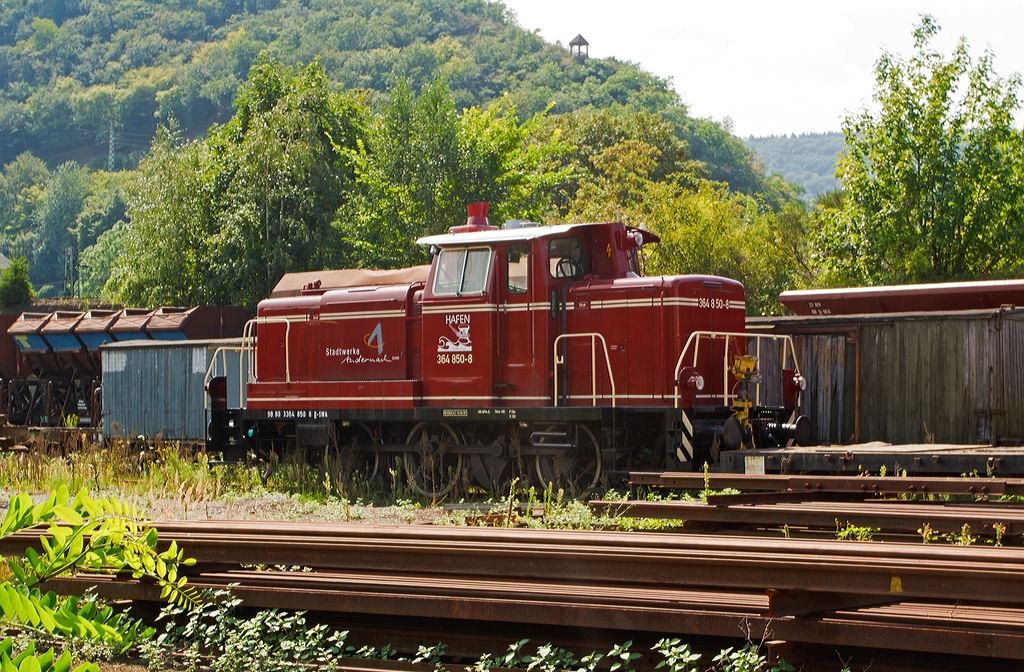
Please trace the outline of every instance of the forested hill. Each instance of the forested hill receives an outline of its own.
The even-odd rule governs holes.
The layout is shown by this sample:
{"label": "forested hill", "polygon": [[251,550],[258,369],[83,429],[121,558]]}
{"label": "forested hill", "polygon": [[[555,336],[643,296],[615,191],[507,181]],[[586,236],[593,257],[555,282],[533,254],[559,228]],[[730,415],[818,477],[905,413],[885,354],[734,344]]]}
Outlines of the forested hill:
{"label": "forested hill", "polygon": [[609,59],[573,60],[566,50],[519,26],[504,4],[480,0],[72,0],[4,0],[0,7],[0,165],[28,150],[52,167],[70,159],[95,168],[108,168],[108,138],[113,133],[113,169],[133,167],[149,145],[158,124],[173,117],[188,137],[200,135],[212,124],[230,119],[236,91],[261,51],[284,64],[319,62],[338,88],[367,90],[373,99],[404,79],[416,90],[440,73],[448,83],[458,108],[486,104],[508,93],[521,119],[550,107],[553,115],[589,106],[601,109],[617,104],[666,114],[697,157],[707,163],[712,177],[750,194],[761,189],[761,179],[745,147],[717,124],[689,118],[666,82],[632,64]]}
{"label": "forested hill", "polygon": [[387,268],[426,260],[414,241],[465,218],[465,203],[486,199],[496,221],[516,217],[553,222],[620,218],[658,230],[665,253],[648,258],[650,273],[717,273],[745,281],[750,311],[777,310],[777,294],[798,262],[801,211],[791,184],[765,173],[754,152],[717,122],[692,118],[670,85],[636,65],[611,59],[578,58],[519,25],[503,3],[484,0],[0,0],[0,250],[19,262],[19,278],[28,278],[42,296],[79,293],[133,305],[256,304],[285,272],[359,266]]}
{"label": "forested hill", "polygon": [[839,153],[844,148],[844,137],[842,133],[832,132],[823,134],[807,133],[799,135],[755,137],[751,136],[744,141],[760,156],[769,170],[779,173],[788,180],[804,187],[807,198],[812,199],[823,191],[836,188],[838,184],[835,178],[836,161]]}

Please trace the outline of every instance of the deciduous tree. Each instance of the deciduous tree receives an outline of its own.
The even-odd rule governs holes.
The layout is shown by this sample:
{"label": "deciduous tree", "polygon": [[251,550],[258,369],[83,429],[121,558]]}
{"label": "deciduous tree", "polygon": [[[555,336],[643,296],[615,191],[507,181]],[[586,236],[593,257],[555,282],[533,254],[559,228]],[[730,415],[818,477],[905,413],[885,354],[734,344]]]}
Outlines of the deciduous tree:
{"label": "deciduous tree", "polygon": [[909,59],[885,52],[876,65],[875,107],[846,118],[844,125],[846,148],[837,168],[843,191],[842,207],[819,212],[818,261],[824,283],[885,284],[1004,276],[1024,272],[1024,135],[1014,125],[1014,114],[1019,108],[1020,77],[999,78],[993,68],[994,56],[989,52],[973,61],[963,38],[948,58],[935,51],[931,43],[940,28],[932,17],[925,15],[914,31],[916,53]]}
{"label": "deciduous tree", "polygon": [[236,115],[225,126],[212,128],[206,140],[185,142],[173,128],[164,130],[141,165],[128,208],[131,223],[122,240],[124,246],[113,265],[106,291],[124,302],[138,305],[175,304],[237,304],[254,308],[285,272],[308,270],[345,263],[344,244],[333,225],[338,209],[351,196],[354,173],[351,157],[361,133],[363,109],[357,95],[332,92],[320,63],[291,69],[264,57],[252,68],[248,83],[238,92]]}

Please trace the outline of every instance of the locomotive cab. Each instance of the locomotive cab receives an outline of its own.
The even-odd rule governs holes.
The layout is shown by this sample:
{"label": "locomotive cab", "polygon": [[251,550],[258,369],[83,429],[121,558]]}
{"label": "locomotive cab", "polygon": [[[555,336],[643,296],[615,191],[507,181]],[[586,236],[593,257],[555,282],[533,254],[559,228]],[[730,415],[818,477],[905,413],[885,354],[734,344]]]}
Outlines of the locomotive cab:
{"label": "locomotive cab", "polygon": [[650,242],[658,240],[654,235],[616,223],[545,226],[514,222],[502,229],[481,224],[453,227],[449,233],[418,240],[435,254],[421,302],[423,341],[423,405],[448,405],[454,400],[482,406],[552,406],[555,374],[565,377],[566,371],[555,372],[553,347],[555,340],[571,331],[591,331],[602,327],[570,318],[578,306],[573,294],[580,288],[598,292],[602,284],[639,278],[637,252],[645,234]]}

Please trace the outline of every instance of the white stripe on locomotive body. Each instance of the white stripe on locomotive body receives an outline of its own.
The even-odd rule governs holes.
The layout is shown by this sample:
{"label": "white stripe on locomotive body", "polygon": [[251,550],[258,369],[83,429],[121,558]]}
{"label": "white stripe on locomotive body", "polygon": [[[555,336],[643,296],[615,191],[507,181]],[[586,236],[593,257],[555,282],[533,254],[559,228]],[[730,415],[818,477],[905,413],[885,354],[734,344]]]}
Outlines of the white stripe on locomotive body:
{"label": "white stripe on locomotive body", "polygon": [[[589,309],[593,310],[627,308],[678,307],[699,307],[699,299],[683,297],[669,297],[664,299],[658,298],[592,300],[586,308],[578,307],[574,304],[567,304],[565,310]],[[448,314],[454,312],[470,313],[546,311],[550,310],[550,304],[541,302],[534,302],[526,304],[475,304],[423,305],[422,314]],[[407,311],[403,309],[382,311],[363,311],[339,313],[323,313],[318,316],[319,321],[339,321],[361,319],[376,319],[403,318],[407,316]],[[260,316],[254,319],[257,324],[282,324],[288,321],[295,322],[306,322],[311,320],[308,314],[284,315]],[[725,309],[745,310],[745,305],[741,302],[725,300]]]}
{"label": "white stripe on locomotive body", "polygon": [[454,312],[463,313],[490,312],[496,312],[499,307],[495,304],[451,304],[442,306],[434,305],[423,305],[422,314],[449,314]]}
{"label": "white stripe on locomotive body", "polygon": [[370,396],[358,396],[352,397],[332,396],[322,397],[312,396],[270,397],[251,397],[247,399],[247,403],[300,402],[300,403],[311,402],[340,401],[386,401],[390,402],[405,401],[418,401],[419,397],[385,397],[368,395]]}
{"label": "white stripe on locomotive body", "polygon": [[406,310],[398,309],[400,310],[380,311],[366,311],[347,313],[331,313],[321,314],[319,319],[322,321],[330,321],[354,319],[367,319],[404,318],[407,314]]}
{"label": "white stripe on locomotive body", "polygon": [[[335,321],[361,319],[405,318],[407,314],[406,310],[399,309],[386,311],[362,311],[338,313],[325,313],[318,316],[319,321]],[[287,322],[306,322],[311,321],[309,314],[292,315],[281,315],[259,316],[255,318],[256,324],[268,325],[273,324],[283,324]]]}
{"label": "white stripe on locomotive body", "polygon": [[505,313],[516,312],[545,311],[550,309],[550,305],[546,303],[536,303],[510,304],[502,304],[498,306],[499,311]]}
{"label": "white stripe on locomotive body", "polygon": [[[614,395],[614,399],[636,399],[667,402],[672,401],[672,396],[669,392],[665,394],[618,394]],[[613,395],[607,394],[599,394],[595,395],[589,394],[581,394],[577,395],[567,395],[566,398],[574,400],[590,400],[595,398],[612,400]]]}
{"label": "white stripe on locomotive body", "polygon": [[[534,302],[526,304],[500,304],[424,306],[422,310],[423,314],[445,314],[455,312],[505,312],[546,311],[550,309],[550,304],[542,302]],[[589,303],[589,309],[642,308],[659,307],[663,305],[667,307],[699,307],[700,299],[681,297],[671,297],[666,299],[655,298],[600,300],[594,300]],[[745,310],[745,303],[725,299],[725,309]],[[582,309],[573,304],[566,304],[566,310]]]}

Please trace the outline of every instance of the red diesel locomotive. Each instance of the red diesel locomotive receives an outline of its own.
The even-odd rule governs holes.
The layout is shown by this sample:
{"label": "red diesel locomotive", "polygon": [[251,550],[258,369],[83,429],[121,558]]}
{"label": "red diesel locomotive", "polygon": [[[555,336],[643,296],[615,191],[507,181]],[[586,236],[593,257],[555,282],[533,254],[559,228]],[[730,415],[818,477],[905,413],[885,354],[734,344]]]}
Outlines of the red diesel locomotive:
{"label": "red diesel locomotive", "polygon": [[[486,223],[487,203],[471,204],[467,224],[417,241],[430,248],[433,260],[425,281],[329,288],[312,281],[296,296],[263,300],[248,327],[240,353],[250,361],[244,408],[227,409],[224,377],[210,378],[209,450],[231,460],[305,447],[349,451],[368,476],[399,456],[409,482],[421,493],[440,496],[461,480],[494,490],[515,475],[535,483],[582,490],[619,479],[629,469],[695,470],[716,461],[719,450],[803,443],[809,423],[796,412],[802,381],[788,337],[745,335],[744,291],[740,282],[706,275],[641,277],[638,250],[659,239],[651,233],[615,222],[544,226],[513,220],[500,229]],[[763,341],[770,341],[777,371],[763,379],[757,358]],[[779,389],[777,406],[760,403],[769,388]]]}

